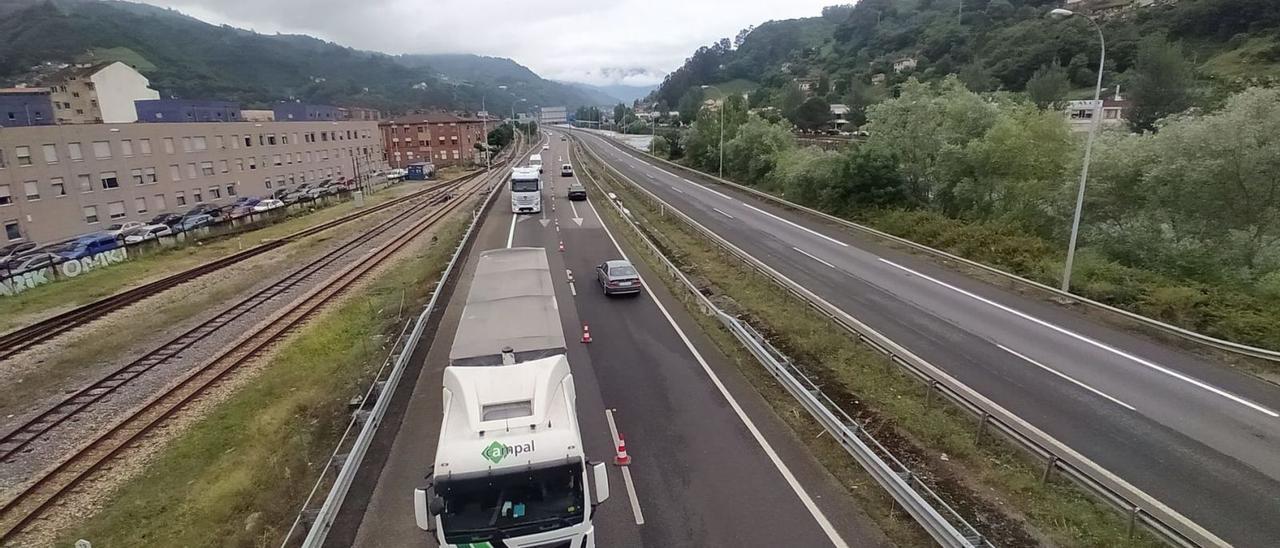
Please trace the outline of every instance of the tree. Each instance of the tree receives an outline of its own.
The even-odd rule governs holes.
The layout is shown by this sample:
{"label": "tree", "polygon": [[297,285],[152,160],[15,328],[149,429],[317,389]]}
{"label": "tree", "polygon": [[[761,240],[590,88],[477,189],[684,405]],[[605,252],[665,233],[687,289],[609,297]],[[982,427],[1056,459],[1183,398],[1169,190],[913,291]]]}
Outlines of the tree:
{"label": "tree", "polygon": [[830,105],[824,100],[818,97],[813,97],[805,101],[797,110],[795,115],[791,118],[798,128],[807,131],[818,131],[828,128],[833,117],[830,111]]}
{"label": "tree", "polygon": [[909,204],[909,197],[906,180],[897,169],[896,163],[892,158],[874,150],[854,149],[845,156],[838,180],[827,188],[821,200],[826,205],[827,211],[839,215],[848,215],[861,209],[874,208],[880,209],[905,206]]}
{"label": "tree", "polygon": [[1169,224],[1175,232],[1205,239],[1235,255],[1235,261],[1248,269],[1258,266],[1260,256],[1280,244],[1280,178],[1276,174],[1280,173],[1280,89],[1251,88],[1229,99],[1224,110],[1205,116],[1176,115],[1164,123],[1155,139],[1156,158],[1145,178],[1157,203],[1169,213]]}
{"label": "tree", "polygon": [[1142,39],[1133,69],[1126,74],[1128,82],[1128,97],[1134,103],[1127,113],[1131,128],[1135,131],[1154,131],[1157,127],[1157,122],[1169,115],[1181,112],[1192,105],[1190,90],[1193,77],[1191,64],[1184,57],[1180,46],[1169,42],[1162,36],[1153,36]]}
{"label": "tree", "polygon": [[1026,86],[1027,93],[1040,109],[1046,109],[1064,100],[1070,88],[1070,81],[1067,70],[1056,62],[1044,65],[1032,75]]}
{"label": "tree", "polygon": [[996,81],[990,70],[980,61],[974,61],[962,67],[958,75],[959,80],[964,83],[967,88],[975,92],[982,92],[991,90],[996,87]]}
{"label": "tree", "polygon": [[651,146],[651,153],[661,158],[669,159],[671,156],[671,143],[663,136],[659,135],[654,137]]}
{"label": "tree", "polygon": [[690,87],[681,97],[678,103],[677,110],[679,111],[681,119],[685,124],[690,124],[694,122],[702,106],[704,91],[701,87]]}
{"label": "tree", "polygon": [[725,173],[736,180],[749,184],[755,184],[765,180],[772,172],[776,164],[779,154],[794,147],[794,138],[788,129],[782,125],[770,123],[756,115],[749,115],[746,123],[737,128],[733,139],[725,144]]}
{"label": "tree", "polygon": [[803,93],[795,83],[789,83],[783,90],[781,94],[778,98],[778,106],[785,118],[792,119],[805,99]]}
{"label": "tree", "polygon": [[487,139],[489,146],[494,149],[501,149],[510,143],[514,138],[514,128],[509,124],[501,124],[489,132]]}

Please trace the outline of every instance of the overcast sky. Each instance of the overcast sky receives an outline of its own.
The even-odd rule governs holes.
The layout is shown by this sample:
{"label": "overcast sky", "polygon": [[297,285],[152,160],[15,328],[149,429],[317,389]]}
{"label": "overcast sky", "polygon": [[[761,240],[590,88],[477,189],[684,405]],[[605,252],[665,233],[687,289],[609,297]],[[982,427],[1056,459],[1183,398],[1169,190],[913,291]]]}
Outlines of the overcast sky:
{"label": "overcast sky", "polygon": [[724,37],[731,38],[742,28],[769,20],[819,15],[822,6],[841,2],[837,0],[615,0],[544,0],[532,3],[490,0],[142,0],[151,4],[170,7],[209,22],[253,29],[261,33],[285,32],[307,34],[357,48],[393,53],[471,53],[512,58],[546,78],[603,85],[621,83],[637,85],[656,84],[700,46]]}

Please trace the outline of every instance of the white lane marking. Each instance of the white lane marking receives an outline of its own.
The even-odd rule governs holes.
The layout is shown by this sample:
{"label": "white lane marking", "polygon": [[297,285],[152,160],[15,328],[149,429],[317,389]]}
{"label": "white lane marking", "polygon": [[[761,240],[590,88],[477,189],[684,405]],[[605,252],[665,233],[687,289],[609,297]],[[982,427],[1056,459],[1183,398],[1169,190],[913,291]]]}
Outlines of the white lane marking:
{"label": "white lane marking", "polygon": [[755,211],[787,224],[793,227],[824,239],[832,243],[845,247],[849,247],[849,244],[835,239],[826,235],[813,230],[781,217],[751,205],[744,202],[743,205]]}
{"label": "white lane marking", "polygon": [[794,250],[809,258],[822,264],[830,268],[839,270],[838,268],[832,264],[805,251],[797,247],[793,247],[793,251]]}
{"label": "white lane marking", "polygon": [[[642,525],[644,522],[643,516],[631,476],[629,472],[629,467],[621,467],[625,485],[628,492],[636,525]],[[620,441],[612,411],[612,409],[605,409],[606,417],[611,431],[613,442],[615,448],[619,445]]]}
{"label": "white lane marking", "polygon": [[672,190],[676,191],[676,192],[684,194],[684,191],[677,187],[673,186],[672,185]]}
{"label": "white lane marking", "polygon": [[573,201],[569,201],[573,214],[573,218],[580,218],[580,216],[576,210],[576,206]]}
{"label": "white lane marking", "polygon": [[[653,301],[719,391],[780,473],[832,543],[838,548],[848,548],[848,544],[844,541],[834,527],[770,444],[718,377],[665,307],[658,299],[652,297]],[[625,259],[630,260],[620,246],[608,226],[604,224],[593,204],[588,200],[589,205],[617,250]],[[642,277],[641,282],[647,287],[651,287]]]}
{"label": "white lane marking", "polygon": [[507,242],[507,248],[511,248],[513,243],[515,228],[518,215],[515,213],[513,213]]}
{"label": "white lane marking", "polygon": [[652,180],[656,180],[656,176],[655,178],[651,173],[645,173],[645,174],[648,178]]}
{"label": "white lane marking", "polygon": [[722,211],[717,208],[712,208],[713,210],[714,211],[730,219],[734,219],[734,217],[726,212]]}
{"label": "white lane marking", "polygon": [[571,295],[576,297],[576,288],[574,284],[574,282],[570,281],[569,283],[569,287],[571,291]]}
{"label": "white lane marking", "polygon": [[995,302],[965,290],[884,259],[878,259],[889,265],[971,298],[1049,329],[1113,354],[1127,359],[1156,371],[1185,382],[1275,418],[1280,418],[1280,413],[1261,405],[1199,380],[1111,346],[1034,317],[1025,313]]}
{"label": "white lane marking", "polygon": [[997,346],[1003,350],[1025,361],[1076,385],[1113,402],[1132,411],[1137,411],[1134,407],[1093,387],[1043,364],[1007,347],[997,342]]}

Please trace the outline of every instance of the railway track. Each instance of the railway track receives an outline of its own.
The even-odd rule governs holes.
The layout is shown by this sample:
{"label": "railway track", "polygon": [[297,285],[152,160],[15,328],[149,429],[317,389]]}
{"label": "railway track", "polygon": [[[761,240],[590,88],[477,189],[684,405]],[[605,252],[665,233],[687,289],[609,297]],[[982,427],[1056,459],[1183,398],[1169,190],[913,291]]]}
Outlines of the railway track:
{"label": "railway track", "polygon": [[[281,247],[291,242],[341,226],[372,214],[421,199],[430,201],[485,172],[476,172],[428,189],[422,190],[288,235],[134,288],[104,298],[4,334],[0,336],[0,360],[4,360],[21,353],[38,344],[95,320],[110,312],[120,309],[179,285]],[[1,447],[0,455],[5,455]]]}
{"label": "railway track", "polygon": [[[286,305],[260,324],[258,330],[250,332],[207,361],[82,447],[20,491],[0,508],[0,542],[9,543],[29,525],[63,497],[119,455],[230,374],[303,325],[309,318],[398,251],[467,202],[462,199],[453,199],[403,230],[396,232],[395,239],[343,268],[334,275],[331,282],[319,284],[302,297]],[[464,196],[487,188],[490,177],[471,178],[455,188]],[[131,364],[117,372],[135,376],[141,373]],[[397,222],[379,226],[385,231],[403,223]],[[100,385],[99,390],[114,390],[112,382]],[[174,343],[192,337],[190,332],[174,339]],[[82,412],[89,406],[77,404],[76,413]],[[269,301],[256,294],[245,301],[257,298],[262,302]],[[327,256],[319,261],[336,259]]]}

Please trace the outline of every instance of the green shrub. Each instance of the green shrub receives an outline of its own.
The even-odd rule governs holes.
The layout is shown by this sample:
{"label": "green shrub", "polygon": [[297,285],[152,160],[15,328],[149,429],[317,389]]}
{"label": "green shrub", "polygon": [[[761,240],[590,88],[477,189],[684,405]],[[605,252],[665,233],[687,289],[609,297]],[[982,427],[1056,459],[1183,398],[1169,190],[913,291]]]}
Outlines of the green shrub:
{"label": "green shrub", "polygon": [[1205,315],[1201,307],[1206,302],[1206,295],[1199,289],[1183,286],[1164,286],[1154,288],[1145,295],[1139,304],[1138,309],[1140,313],[1149,317],[1169,323],[1186,326],[1198,329],[1204,324]]}

